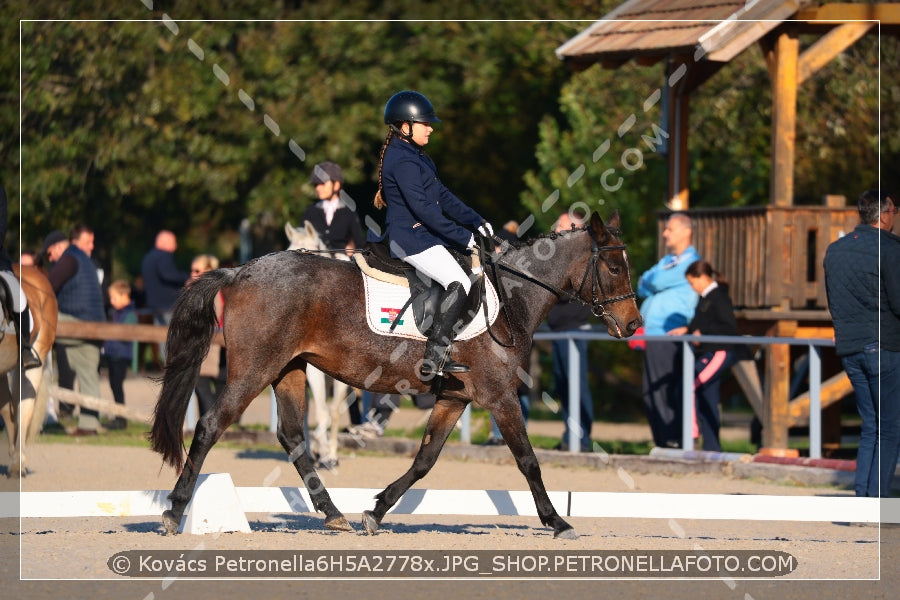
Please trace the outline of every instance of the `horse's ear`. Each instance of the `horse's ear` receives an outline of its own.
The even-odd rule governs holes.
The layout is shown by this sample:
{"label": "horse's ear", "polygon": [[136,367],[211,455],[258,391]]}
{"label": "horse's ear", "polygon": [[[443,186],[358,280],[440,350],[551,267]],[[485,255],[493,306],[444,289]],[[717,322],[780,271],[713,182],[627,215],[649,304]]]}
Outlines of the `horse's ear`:
{"label": "horse's ear", "polygon": [[611,215],[608,222],[607,226],[612,229],[619,230],[621,229],[621,221],[618,209],[615,209]]}
{"label": "horse's ear", "polygon": [[599,241],[606,239],[610,235],[608,229],[618,230],[620,227],[620,218],[618,210],[615,209],[609,219],[608,224],[604,224],[602,219],[597,212],[592,212],[590,223],[592,232],[595,238]]}
{"label": "horse's ear", "polygon": [[293,241],[293,237],[295,232],[293,225],[289,222],[288,221],[285,225],[285,234],[289,241]]}
{"label": "horse's ear", "polygon": [[311,222],[307,221],[304,221],[304,225],[306,233],[311,239],[317,239],[318,235],[317,231]]}

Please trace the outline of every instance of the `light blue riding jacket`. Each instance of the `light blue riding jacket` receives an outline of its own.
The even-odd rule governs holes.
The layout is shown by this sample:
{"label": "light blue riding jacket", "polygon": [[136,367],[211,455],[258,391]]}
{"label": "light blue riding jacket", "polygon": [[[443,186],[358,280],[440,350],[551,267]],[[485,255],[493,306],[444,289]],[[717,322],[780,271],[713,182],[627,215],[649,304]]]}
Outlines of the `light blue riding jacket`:
{"label": "light blue riding jacket", "polygon": [[668,254],[642,275],[638,283],[637,293],[639,297],[644,299],[640,309],[643,320],[646,335],[663,335],[670,330],[677,327],[686,326],[693,316],[699,297],[690,286],[685,277],[685,272],[690,264],[701,258],[694,246],[690,246],[678,256]]}

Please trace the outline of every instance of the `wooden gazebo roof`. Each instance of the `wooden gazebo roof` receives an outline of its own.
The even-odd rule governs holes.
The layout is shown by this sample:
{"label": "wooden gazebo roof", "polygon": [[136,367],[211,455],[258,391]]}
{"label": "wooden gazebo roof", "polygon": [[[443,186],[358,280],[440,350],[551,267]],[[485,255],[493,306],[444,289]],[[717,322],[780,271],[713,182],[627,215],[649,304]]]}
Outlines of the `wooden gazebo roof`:
{"label": "wooden gazebo roof", "polygon": [[629,0],[557,49],[556,54],[574,68],[590,66],[598,61],[606,67],[613,67],[635,57],[643,64],[651,64],[674,54],[700,54],[708,60],[728,61],[797,12],[799,8],[811,4],[813,0],[758,1],[748,6],[744,0],[711,0],[704,2],[693,0]]}
{"label": "wooden gazebo roof", "polygon": [[[688,208],[688,161],[689,101],[691,92],[719,70],[726,63],[753,44],[760,44],[765,55],[773,85],[772,136],[772,170],[770,186],[770,205],[790,207],[793,203],[793,180],[796,98],[800,84],[873,29],[896,34],[900,28],[900,3],[822,3],[815,0],[702,0],[628,0],[558,48],[555,54],[573,68],[580,70],[599,63],[605,68],[615,68],[632,59],[642,65],[651,65],[665,59],[668,83],[662,92],[669,95],[668,112],[664,117],[670,137],[669,170],[669,206],[674,209]],[[801,33],[822,34],[821,38],[801,53],[798,38]]]}

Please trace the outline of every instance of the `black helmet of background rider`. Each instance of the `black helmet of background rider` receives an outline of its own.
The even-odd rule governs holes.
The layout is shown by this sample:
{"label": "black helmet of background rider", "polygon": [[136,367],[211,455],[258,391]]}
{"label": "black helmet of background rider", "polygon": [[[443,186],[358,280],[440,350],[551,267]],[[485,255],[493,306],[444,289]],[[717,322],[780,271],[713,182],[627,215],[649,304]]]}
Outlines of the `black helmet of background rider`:
{"label": "black helmet of background rider", "polygon": [[403,139],[412,143],[412,133],[404,134],[400,126],[403,122],[414,123],[431,123],[440,122],[430,101],[423,94],[410,90],[406,90],[396,93],[387,101],[384,111],[384,122],[390,126],[393,131]]}

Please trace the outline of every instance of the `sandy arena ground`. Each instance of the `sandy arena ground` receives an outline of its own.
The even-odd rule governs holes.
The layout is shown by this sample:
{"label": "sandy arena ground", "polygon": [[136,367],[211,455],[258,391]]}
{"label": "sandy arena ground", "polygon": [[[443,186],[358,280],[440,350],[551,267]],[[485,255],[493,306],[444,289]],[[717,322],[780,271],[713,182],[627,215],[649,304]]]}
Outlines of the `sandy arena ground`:
{"label": "sandy arena ground", "polygon": [[[4,548],[19,547],[23,580],[21,594],[36,593],[41,597],[81,597],[75,590],[91,588],[90,597],[180,598],[190,596],[219,598],[238,589],[304,590],[321,589],[349,598],[365,588],[367,595],[396,597],[403,590],[423,590],[427,584],[443,590],[469,589],[478,598],[489,588],[527,597],[544,597],[551,590],[580,592],[613,588],[655,595],[664,589],[666,597],[680,597],[679,590],[702,589],[712,597],[735,598],[787,597],[830,598],[841,585],[868,591],[860,597],[877,597],[886,582],[874,580],[896,577],[900,530],[811,522],[569,518],[581,537],[573,541],[556,540],[536,517],[485,517],[422,515],[387,515],[378,536],[368,536],[362,531],[359,515],[347,514],[356,531],[342,534],[323,529],[321,514],[250,514],[252,533],[163,536],[160,519],[147,517],[23,518],[21,532],[13,519],[0,523],[0,535]],[[112,555],[128,550],[189,552],[201,547],[208,550],[272,550],[305,552],[325,550],[378,551],[393,554],[409,551],[560,551],[634,550],[784,551],[796,558],[797,568],[786,577],[761,581],[748,579],[663,582],[642,579],[626,581],[535,579],[529,581],[439,580],[418,579],[414,582],[388,580],[379,575],[366,583],[342,578],[330,581],[256,580],[249,589],[242,581],[123,580],[106,565]],[[170,490],[177,478],[170,468],[161,469],[158,457],[146,449],[39,443],[28,452],[32,474],[22,482],[22,491],[102,490]],[[544,466],[543,473],[547,490],[790,495],[847,495],[846,491],[783,485],[711,475],[620,474],[616,470]],[[281,453],[249,449],[216,448],[211,453],[202,471],[229,473],[237,486],[298,486],[299,477]],[[527,489],[524,479],[513,465],[444,459],[415,487],[435,489]],[[411,462],[407,457],[344,454],[338,471],[321,473],[327,487],[382,488],[406,470]],[[4,551],[3,571],[15,580],[19,565]],[[831,581],[822,589],[823,579],[872,581]],[[10,490],[14,482],[6,481],[0,489]]]}

